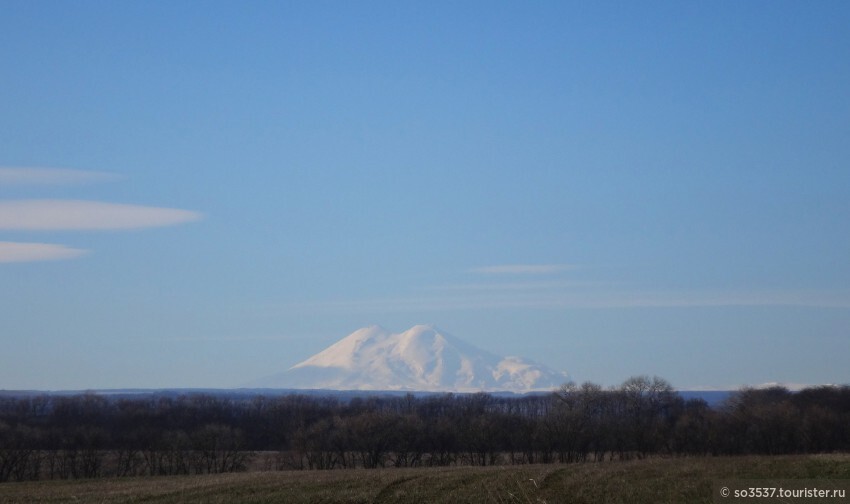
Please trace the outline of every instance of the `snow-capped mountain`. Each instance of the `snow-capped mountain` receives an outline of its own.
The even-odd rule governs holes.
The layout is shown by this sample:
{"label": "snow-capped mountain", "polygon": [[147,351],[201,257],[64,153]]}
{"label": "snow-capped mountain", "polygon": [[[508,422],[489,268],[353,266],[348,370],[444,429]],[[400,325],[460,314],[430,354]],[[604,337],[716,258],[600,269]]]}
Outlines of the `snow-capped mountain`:
{"label": "snow-capped mountain", "polygon": [[497,391],[524,392],[550,390],[558,387],[568,379],[567,375],[519,357],[500,357],[466,343],[430,325],[419,325],[401,333],[393,333],[379,326],[368,327],[356,331],[319,353],[283,372],[252,383],[251,387],[304,389],[445,391],[458,392]]}

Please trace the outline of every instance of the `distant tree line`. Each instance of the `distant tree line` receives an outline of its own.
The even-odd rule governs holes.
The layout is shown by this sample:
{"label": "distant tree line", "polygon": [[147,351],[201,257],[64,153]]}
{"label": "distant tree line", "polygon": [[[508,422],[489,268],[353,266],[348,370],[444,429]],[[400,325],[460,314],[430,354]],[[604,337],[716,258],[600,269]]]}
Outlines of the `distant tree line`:
{"label": "distant tree line", "polygon": [[29,396],[0,398],[0,481],[214,473],[241,471],[254,467],[279,470],[552,463],[618,460],[656,456],[690,456],[811,453],[850,451],[850,387],[821,387],[792,392],[780,387],[740,390],[715,409],[700,399],[683,399],[663,378],[639,376],[628,379],[618,387],[607,389],[593,383],[567,384],[553,394],[515,397],[474,394],[354,398],[350,400],[329,397],[296,395],[275,397],[190,394],[175,397],[148,395],[132,398],[87,394],[76,396]]}

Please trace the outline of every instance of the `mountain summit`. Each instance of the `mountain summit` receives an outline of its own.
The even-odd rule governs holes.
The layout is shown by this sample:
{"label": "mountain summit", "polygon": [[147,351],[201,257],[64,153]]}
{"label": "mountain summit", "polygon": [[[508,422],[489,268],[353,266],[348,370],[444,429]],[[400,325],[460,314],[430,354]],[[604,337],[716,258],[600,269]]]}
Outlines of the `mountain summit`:
{"label": "mountain summit", "polygon": [[553,390],[567,380],[567,375],[518,357],[500,357],[464,342],[430,325],[418,325],[401,333],[393,333],[377,325],[357,330],[321,352],[283,372],[252,383],[251,387],[346,390],[394,390],[463,392],[494,391],[522,392]]}

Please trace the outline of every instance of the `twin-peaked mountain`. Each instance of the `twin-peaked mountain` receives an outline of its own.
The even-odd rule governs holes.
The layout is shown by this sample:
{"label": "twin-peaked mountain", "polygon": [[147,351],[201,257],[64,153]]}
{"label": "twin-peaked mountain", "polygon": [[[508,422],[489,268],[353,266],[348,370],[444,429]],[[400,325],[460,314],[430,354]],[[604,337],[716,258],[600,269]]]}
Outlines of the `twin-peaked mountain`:
{"label": "twin-peaked mountain", "polygon": [[298,389],[358,390],[392,390],[464,392],[495,391],[523,392],[550,390],[558,387],[568,379],[567,375],[519,357],[500,357],[464,342],[430,325],[419,325],[401,333],[393,333],[379,326],[372,326],[358,330],[319,353],[281,373],[250,384],[254,387]]}

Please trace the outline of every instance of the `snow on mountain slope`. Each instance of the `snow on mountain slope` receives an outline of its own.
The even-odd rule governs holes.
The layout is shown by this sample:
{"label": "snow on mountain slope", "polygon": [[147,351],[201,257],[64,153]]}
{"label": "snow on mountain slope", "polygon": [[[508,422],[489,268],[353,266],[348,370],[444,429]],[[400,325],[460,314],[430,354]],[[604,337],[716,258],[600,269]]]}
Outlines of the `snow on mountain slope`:
{"label": "snow on mountain slope", "polygon": [[393,333],[379,326],[368,327],[356,331],[319,353],[281,373],[249,384],[253,387],[306,389],[448,391],[454,392],[501,391],[522,392],[550,390],[558,387],[568,379],[567,375],[519,357],[500,357],[470,345],[430,325],[419,325],[401,333]]}

